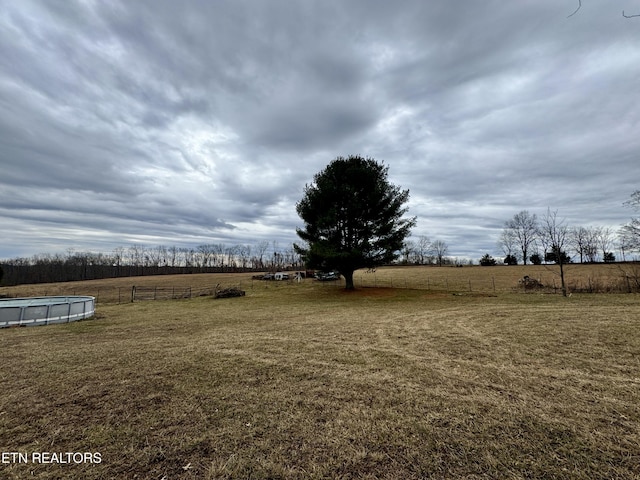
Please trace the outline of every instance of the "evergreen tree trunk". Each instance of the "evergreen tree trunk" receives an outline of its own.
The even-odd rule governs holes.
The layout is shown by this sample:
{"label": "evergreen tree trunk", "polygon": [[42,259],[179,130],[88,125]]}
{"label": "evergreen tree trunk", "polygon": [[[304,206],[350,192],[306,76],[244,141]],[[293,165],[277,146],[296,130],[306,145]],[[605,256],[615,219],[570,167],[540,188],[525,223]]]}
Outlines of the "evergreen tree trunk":
{"label": "evergreen tree trunk", "polygon": [[342,273],[342,274],[345,278],[345,289],[348,290],[355,290],[355,288],[353,280],[353,270],[349,271],[347,271]]}

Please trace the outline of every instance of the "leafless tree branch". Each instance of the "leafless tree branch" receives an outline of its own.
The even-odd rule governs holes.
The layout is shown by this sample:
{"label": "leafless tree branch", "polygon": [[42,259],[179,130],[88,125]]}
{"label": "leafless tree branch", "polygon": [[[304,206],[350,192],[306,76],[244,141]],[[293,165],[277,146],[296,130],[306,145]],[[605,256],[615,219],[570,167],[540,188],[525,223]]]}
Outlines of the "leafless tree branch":
{"label": "leafless tree branch", "polygon": [[568,18],[572,17],[574,15],[580,10],[581,6],[581,0],[578,0],[578,6],[576,10],[571,14],[566,18]]}
{"label": "leafless tree branch", "polygon": [[[566,17],[569,18],[575,15],[581,8],[581,0],[578,0],[578,6],[575,11],[568,16]],[[622,14],[622,16],[626,18],[640,17],[640,14],[627,15],[623,9]]]}

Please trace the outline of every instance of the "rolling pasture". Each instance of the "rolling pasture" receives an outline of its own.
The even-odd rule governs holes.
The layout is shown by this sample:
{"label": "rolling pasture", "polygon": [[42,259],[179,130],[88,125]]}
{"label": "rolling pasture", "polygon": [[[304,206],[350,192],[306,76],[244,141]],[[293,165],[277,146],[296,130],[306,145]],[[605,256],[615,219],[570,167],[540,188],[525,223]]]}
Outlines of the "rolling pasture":
{"label": "rolling pasture", "polygon": [[[431,292],[460,293],[521,293],[526,291],[519,282],[525,275],[538,281],[545,287],[528,293],[558,293],[560,289],[559,267],[552,265],[527,265],[490,267],[470,266],[460,268],[448,266],[384,267],[373,271],[361,270],[354,272],[355,287],[379,287],[426,290]],[[132,287],[158,288],[158,298],[173,297],[182,298],[210,295],[217,286],[223,287],[231,285],[241,287],[249,292],[282,286],[278,283],[253,280],[251,273],[226,273],[221,274],[164,275],[132,277],[74,282],[22,285],[11,287],[0,287],[0,295],[12,297],[50,295],[91,295],[96,297],[98,303],[130,303]],[[565,274],[569,292],[594,293],[627,293],[640,291],[640,264],[636,263],[621,264],[573,264],[565,266]],[[344,282],[328,282],[321,287],[340,287]],[[308,279],[305,285],[312,281]]]}
{"label": "rolling pasture", "polygon": [[[79,479],[126,478],[154,479],[441,478],[504,478],[631,479],[640,477],[640,300],[637,294],[574,293],[569,299],[553,293],[554,269],[530,267],[387,268],[355,274],[357,291],[347,292],[329,282],[252,282],[250,274],[128,278],[68,284],[22,286],[0,289],[5,295],[100,294],[96,319],[63,325],[0,330],[0,452],[99,452],[100,463],[55,463],[4,461],[0,464],[0,478]],[[240,284],[248,295],[227,300],[198,295],[188,299],[133,302],[124,300],[132,285],[205,288]],[[621,281],[620,266],[570,266],[566,275],[574,292],[599,285],[610,292]],[[525,292],[517,283],[525,275],[538,279],[548,288]]]}

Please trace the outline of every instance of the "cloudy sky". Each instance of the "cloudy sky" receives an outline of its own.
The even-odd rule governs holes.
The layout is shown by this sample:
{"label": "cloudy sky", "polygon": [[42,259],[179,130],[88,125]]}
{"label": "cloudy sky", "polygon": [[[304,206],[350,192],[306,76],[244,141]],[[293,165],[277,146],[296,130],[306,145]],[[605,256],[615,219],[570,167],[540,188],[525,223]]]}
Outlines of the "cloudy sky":
{"label": "cloudy sky", "polygon": [[621,205],[640,185],[640,18],[624,19],[621,13],[640,14],[638,0],[584,0],[578,13],[567,18],[579,5],[573,0],[474,1],[425,0],[330,0],[136,1],[0,1],[0,258],[75,250],[109,252],[116,246],[147,245],[251,244],[266,239],[285,246],[296,240],[295,228],[302,225],[294,209],[306,183],[335,157],[358,154],[384,161],[390,168],[390,181],[411,191],[410,214],[419,217],[413,234],[446,241],[450,255],[477,259],[485,253],[500,254],[496,241],[505,221],[523,209],[541,215],[550,207],[570,224],[620,227],[634,213]]}

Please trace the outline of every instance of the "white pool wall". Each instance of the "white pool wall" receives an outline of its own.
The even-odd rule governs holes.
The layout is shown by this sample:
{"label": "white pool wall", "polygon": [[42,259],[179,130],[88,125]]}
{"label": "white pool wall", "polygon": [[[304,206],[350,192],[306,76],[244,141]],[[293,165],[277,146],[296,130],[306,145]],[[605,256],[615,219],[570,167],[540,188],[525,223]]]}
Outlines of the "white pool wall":
{"label": "white pool wall", "polygon": [[89,296],[50,296],[48,297],[40,297],[0,299],[0,327],[48,325],[50,324],[67,323],[92,317],[95,312],[95,297]]}

